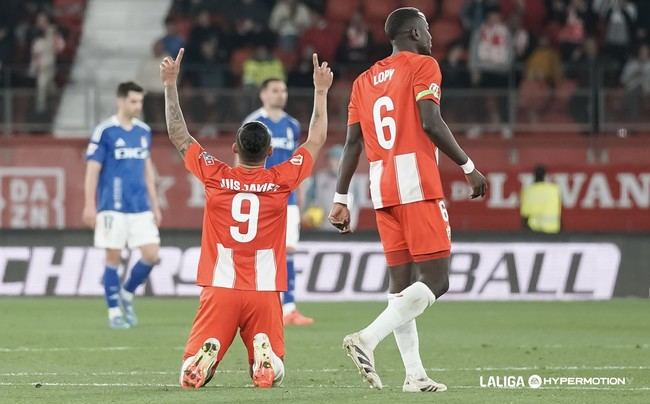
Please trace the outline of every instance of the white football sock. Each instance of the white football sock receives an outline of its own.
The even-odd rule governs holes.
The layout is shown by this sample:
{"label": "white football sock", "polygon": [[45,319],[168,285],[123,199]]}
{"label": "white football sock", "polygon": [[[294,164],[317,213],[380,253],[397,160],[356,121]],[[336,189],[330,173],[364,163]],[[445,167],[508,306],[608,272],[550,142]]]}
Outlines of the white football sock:
{"label": "white football sock", "polygon": [[[396,328],[393,333],[404,365],[407,377],[411,376],[416,379],[423,379],[428,377],[423,366],[419,352],[419,340],[415,318],[413,319]],[[389,294],[388,299],[389,306],[394,299],[396,294]]]}
{"label": "white football sock", "polygon": [[395,329],[418,316],[427,308],[435,302],[435,296],[429,288],[423,283],[418,281],[411,285],[395,296],[391,302],[381,314],[369,325],[359,333],[361,341],[365,346],[372,350],[389,334],[393,332]]}
{"label": "white football sock", "polygon": [[133,301],[134,295],[134,294],[130,292],[123,288],[122,288],[120,292],[120,295],[122,299],[130,303],[131,302]]}
{"label": "white football sock", "polygon": [[293,302],[291,303],[289,303],[283,304],[282,308],[283,310],[283,315],[286,315],[296,310],[297,308],[295,303]]}
{"label": "white football sock", "polygon": [[109,308],[108,309],[108,315],[111,320],[117,317],[122,317],[123,314],[121,308],[119,307],[111,307]]}

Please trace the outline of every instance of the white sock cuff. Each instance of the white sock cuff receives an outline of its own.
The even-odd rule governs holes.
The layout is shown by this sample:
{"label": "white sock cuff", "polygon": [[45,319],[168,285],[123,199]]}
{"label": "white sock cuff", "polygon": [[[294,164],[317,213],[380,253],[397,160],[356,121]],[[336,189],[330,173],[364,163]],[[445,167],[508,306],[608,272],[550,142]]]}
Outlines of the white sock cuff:
{"label": "white sock cuff", "polygon": [[429,307],[436,301],[436,297],[428,286],[422,282],[418,281],[411,285],[409,288],[413,288],[420,291],[421,293],[426,294],[426,295],[428,299],[428,303],[427,307]]}

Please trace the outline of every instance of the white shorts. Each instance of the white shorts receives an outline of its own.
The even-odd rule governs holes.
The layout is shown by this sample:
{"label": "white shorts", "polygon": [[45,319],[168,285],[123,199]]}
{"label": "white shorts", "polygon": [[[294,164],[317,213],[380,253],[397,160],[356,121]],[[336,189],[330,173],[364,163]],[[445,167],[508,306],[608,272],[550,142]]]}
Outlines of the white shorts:
{"label": "white shorts", "polygon": [[300,236],[300,213],[298,205],[288,205],[287,216],[286,246],[293,249],[297,249]]}
{"label": "white shorts", "polygon": [[158,230],[153,213],[149,211],[138,213],[125,213],[113,211],[102,211],[97,214],[94,238],[94,244],[96,248],[113,249],[122,249],[126,246],[133,248],[151,244],[160,244],[159,230]]}

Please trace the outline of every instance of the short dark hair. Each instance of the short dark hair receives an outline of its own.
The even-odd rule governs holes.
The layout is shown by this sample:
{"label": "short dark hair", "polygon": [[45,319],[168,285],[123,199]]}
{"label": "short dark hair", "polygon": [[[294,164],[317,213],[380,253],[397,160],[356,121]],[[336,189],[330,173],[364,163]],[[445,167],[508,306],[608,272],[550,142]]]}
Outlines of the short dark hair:
{"label": "short dark hair", "polygon": [[394,40],[399,33],[405,29],[405,26],[412,22],[416,18],[420,18],[420,12],[417,8],[411,7],[402,7],[404,8],[399,8],[393,11],[388,17],[385,24],[385,32],[390,40]]}
{"label": "short dark hair", "polygon": [[240,156],[242,161],[250,163],[256,163],[262,161],[266,155],[267,151],[271,144],[271,136],[269,128],[261,122],[257,121],[251,121],[242,125],[237,132],[236,137],[236,142],[238,146]]}
{"label": "short dark hair", "polygon": [[280,82],[284,83],[284,80],[280,78],[276,77],[270,77],[272,78],[268,78],[263,81],[260,86],[260,91],[263,90],[264,90],[273,82]]}
{"label": "short dark hair", "polygon": [[139,85],[136,83],[132,81],[127,81],[129,82],[123,82],[118,85],[117,90],[117,96],[120,97],[127,97],[129,92],[133,91],[134,92],[140,93],[144,93],[144,89]]}

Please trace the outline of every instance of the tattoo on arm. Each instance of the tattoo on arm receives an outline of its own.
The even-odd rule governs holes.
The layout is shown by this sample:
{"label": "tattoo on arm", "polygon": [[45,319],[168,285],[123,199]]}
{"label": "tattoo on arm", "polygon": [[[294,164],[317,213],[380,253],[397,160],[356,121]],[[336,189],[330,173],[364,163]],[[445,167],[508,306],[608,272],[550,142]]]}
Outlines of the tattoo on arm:
{"label": "tattoo on arm", "polygon": [[183,158],[191,145],[195,141],[189,133],[182,112],[179,101],[178,92],[176,86],[165,86],[165,112],[168,135],[172,144],[176,147]]}

